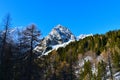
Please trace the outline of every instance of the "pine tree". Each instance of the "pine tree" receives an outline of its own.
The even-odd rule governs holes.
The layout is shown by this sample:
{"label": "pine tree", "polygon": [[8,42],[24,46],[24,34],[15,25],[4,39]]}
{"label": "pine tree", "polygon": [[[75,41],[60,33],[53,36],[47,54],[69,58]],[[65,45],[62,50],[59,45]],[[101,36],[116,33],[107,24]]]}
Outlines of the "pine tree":
{"label": "pine tree", "polygon": [[97,75],[97,80],[103,80],[101,79],[106,80],[106,64],[102,61],[98,63],[97,70],[98,70]]}
{"label": "pine tree", "polygon": [[23,34],[23,38],[22,36],[23,41],[22,42],[26,45],[24,45],[29,51],[30,49],[28,57],[28,64],[29,68],[28,66],[28,72],[27,70],[28,74],[27,72],[28,76],[28,80],[31,80],[32,78],[32,69],[34,57],[33,50],[34,46],[35,48],[34,44],[37,44],[35,43],[39,41],[39,37],[41,34],[41,32],[37,30],[35,25],[33,24],[32,24],[26,28],[27,29],[22,32]]}
{"label": "pine tree", "polygon": [[92,67],[90,61],[88,60],[89,61],[84,61],[84,65],[82,69],[81,67],[79,80],[92,80],[93,78],[92,72],[92,68],[90,67]]}
{"label": "pine tree", "polygon": [[84,78],[88,78],[86,79],[90,80],[92,79],[92,70],[90,61],[88,60],[89,61],[85,61],[84,64]]}
{"label": "pine tree", "polygon": [[8,29],[10,26],[10,20],[11,22],[10,14],[7,14],[5,17],[4,21],[3,19],[3,25],[5,29],[5,30],[2,36],[2,45],[0,55],[0,57],[1,61],[0,59],[1,63],[0,66],[1,64],[0,68],[1,66],[0,72],[0,76],[1,74],[0,79],[0,80],[4,80],[8,77],[6,75],[7,73],[6,68],[7,68],[6,64],[5,60],[6,62],[5,57],[7,57],[5,50],[6,52],[5,48],[6,50],[7,46],[8,33]]}
{"label": "pine tree", "polygon": [[110,76],[111,80],[113,80],[113,74],[112,67],[111,58],[111,54],[109,49],[108,54],[108,64],[110,72]]}
{"label": "pine tree", "polygon": [[113,66],[114,66],[116,70],[120,70],[120,54],[119,53],[115,51],[114,55],[113,53],[112,56]]}

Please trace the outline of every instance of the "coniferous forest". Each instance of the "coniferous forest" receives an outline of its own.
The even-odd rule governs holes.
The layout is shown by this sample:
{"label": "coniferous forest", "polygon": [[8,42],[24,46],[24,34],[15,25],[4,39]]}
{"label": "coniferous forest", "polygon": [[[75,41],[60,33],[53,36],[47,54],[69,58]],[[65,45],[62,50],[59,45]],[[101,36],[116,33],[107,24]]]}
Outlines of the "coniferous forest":
{"label": "coniferous forest", "polygon": [[83,39],[77,40],[73,42],[72,42],[65,47],[61,47],[56,50],[54,50],[47,55],[44,55],[40,57],[33,51],[37,43],[40,43],[41,39],[38,37],[40,37],[42,33],[37,29],[35,24],[32,24],[28,26],[22,31],[20,33],[19,29],[16,34],[18,35],[17,39],[17,43],[14,41],[13,36],[9,35],[9,29],[11,25],[11,20],[10,15],[7,15],[3,21],[4,30],[0,32],[0,80],[105,80],[109,79],[111,80],[115,80],[115,78],[114,74],[118,72],[120,72],[120,30],[116,30],[110,31],[104,34],[96,34],[92,36],[87,37]]}

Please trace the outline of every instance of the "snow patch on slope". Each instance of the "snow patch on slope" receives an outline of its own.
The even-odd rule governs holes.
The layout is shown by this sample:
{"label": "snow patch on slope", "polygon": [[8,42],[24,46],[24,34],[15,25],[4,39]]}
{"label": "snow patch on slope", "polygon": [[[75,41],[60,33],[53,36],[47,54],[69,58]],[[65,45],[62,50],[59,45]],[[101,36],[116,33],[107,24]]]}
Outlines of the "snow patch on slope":
{"label": "snow patch on slope", "polygon": [[69,41],[62,44],[56,45],[51,47],[54,48],[52,49],[58,50],[58,48],[63,47],[65,48],[68,44],[75,41],[76,40],[69,40]]}
{"label": "snow patch on slope", "polygon": [[83,39],[90,36],[93,36],[93,34],[82,34],[78,36],[77,35],[77,40]]}
{"label": "snow patch on slope", "polygon": [[76,40],[71,40],[67,42],[65,42],[65,43],[52,46],[52,50],[50,50],[44,53],[43,55],[47,55],[54,50],[58,50],[60,47],[65,47],[70,43],[75,41]]}

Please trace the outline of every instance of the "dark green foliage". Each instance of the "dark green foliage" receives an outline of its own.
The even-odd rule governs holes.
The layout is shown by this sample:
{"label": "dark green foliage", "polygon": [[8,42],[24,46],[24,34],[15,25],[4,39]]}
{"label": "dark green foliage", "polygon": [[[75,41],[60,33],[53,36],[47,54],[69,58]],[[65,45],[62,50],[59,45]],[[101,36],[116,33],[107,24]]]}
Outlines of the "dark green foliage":
{"label": "dark green foliage", "polygon": [[102,61],[98,63],[97,68],[98,69],[97,76],[97,80],[101,80],[104,79],[105,80],[106,78],[106,64]]}
{"label": "dark green foliage", "polygon": [[113,53],[112,56],[113,65],[116,69],[117,70],[119,71],[120,69],[120,54],[119,53],[115,51],[114,55]]}
{"label": "dark green foliage", "polygon": [[81,80],[85,80],[83,79],[88,80],[92,80],[93,77],[92,72],[92,67],[90,61],[85,61],[84,64],[83,70],[80,71],[80,75],[79,79]]}

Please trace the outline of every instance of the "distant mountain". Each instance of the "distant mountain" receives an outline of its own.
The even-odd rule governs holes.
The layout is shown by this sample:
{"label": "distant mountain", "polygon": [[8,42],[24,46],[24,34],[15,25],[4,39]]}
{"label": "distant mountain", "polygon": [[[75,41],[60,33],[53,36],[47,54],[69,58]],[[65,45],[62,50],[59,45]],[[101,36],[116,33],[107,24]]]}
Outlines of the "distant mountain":
{"label": "distant mountain", "polygon": [[46,36],[34,50],[36,52],[40,54],[41,56],[41,54],[44,55],[45,53],[45,55],[49,53],[51,51],[55,49],[56,50],[60,47],[64,47],[70,43],[76,40],[79,40],[89,36],[94,36],[92,34],[86,35],[83,34],[77,37],[76,38],[74,34],[73,36],[73,33],[67,28],[59,24],[58,25],[54,27],[48,35],[49,36]]}
{"label": "distant mountain", "polygon": [[47,46],[55,45],[65,43],[63,42],[68,42],[70,40],[75,40],[76,38],[68,28],[64,27],[63,26],[59,24],[60,25],[58,25],[52,29],[52,30],[47,37],[45,37],[44,41],[43,39],[43,44],[45,44]]}
{"label": "distant mountain", "polygon": [[58,45],[62,44],[71,40],[74,41],[76,40],[76,38],[71,31],[67,28],[59,24],[60,25],[58,25],[52,29],[50,33],[49,32],[48,36],[45,37],[41,42],[34,50],[43,54],[47,51],[52,49],[52,46]]}
{"label": "distant mountain", "polygon": [[[10,43],[11,41],[15,43],[18,43],[18,39],[20,36],[21,35],[22,35],[23,28],[21,27],[17,27],[9,29],[8,28],[7,35],[8,35],[7,38],[7,42]],[[1,38],[2,37],[5,31],[1,31],[0,34]]]}

